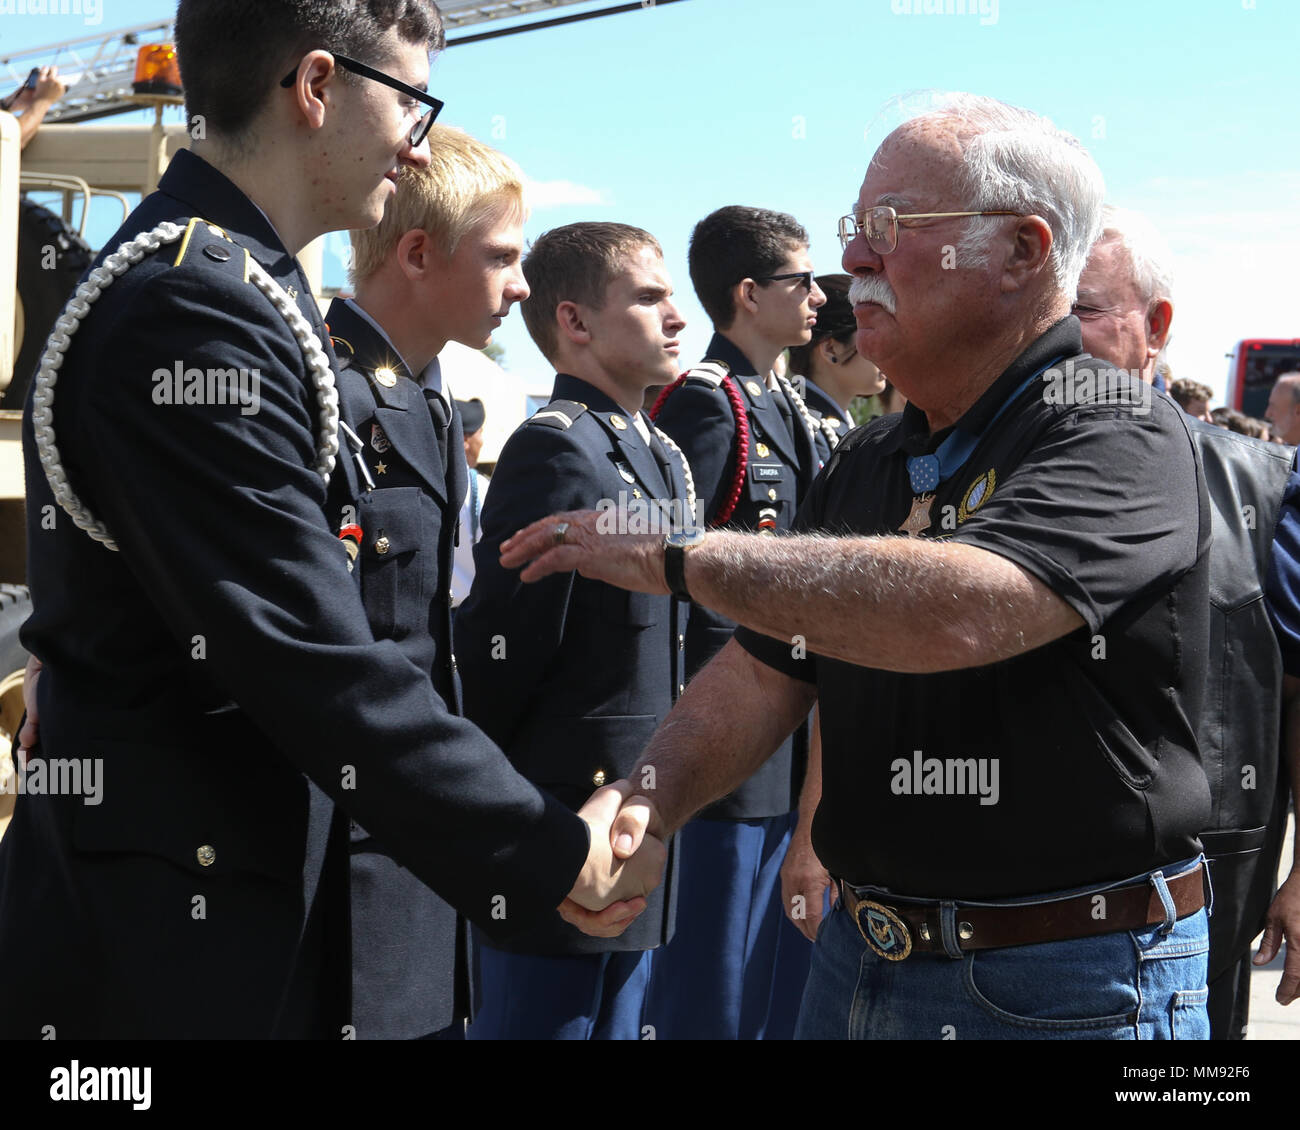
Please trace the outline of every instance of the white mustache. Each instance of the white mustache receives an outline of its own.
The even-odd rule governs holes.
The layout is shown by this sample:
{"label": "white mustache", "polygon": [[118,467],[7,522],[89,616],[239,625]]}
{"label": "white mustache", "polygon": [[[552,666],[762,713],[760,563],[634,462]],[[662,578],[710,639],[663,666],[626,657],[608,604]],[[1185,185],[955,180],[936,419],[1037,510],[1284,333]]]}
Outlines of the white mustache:
{"label": "white mustache", "polygon": [[848,291],[848,297],[851,304],[874,303],[879,305],[892,315],[896,313],[896,297],[889,283],[879,275],[855,276]]}

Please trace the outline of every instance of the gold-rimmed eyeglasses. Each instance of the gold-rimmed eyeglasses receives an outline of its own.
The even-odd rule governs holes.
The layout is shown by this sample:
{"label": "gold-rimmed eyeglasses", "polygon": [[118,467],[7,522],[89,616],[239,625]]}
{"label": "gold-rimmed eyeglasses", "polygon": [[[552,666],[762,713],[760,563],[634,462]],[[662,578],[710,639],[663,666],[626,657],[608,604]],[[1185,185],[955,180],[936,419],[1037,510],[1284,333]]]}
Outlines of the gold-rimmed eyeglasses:
{"label": "gold-rimmed eyeglasses", "polygon": [[894,208],[889,206],[875,206],[860,213],[846,215],[839,220],[838,232],[842,248],[847,249],[851,241],[860,233],[864,234],[871,249],[879,256],[893,252],[897,246],[899,220],[1006,215],[1022,215],[1013,211],[967,211],[931,213],[898,214]]}

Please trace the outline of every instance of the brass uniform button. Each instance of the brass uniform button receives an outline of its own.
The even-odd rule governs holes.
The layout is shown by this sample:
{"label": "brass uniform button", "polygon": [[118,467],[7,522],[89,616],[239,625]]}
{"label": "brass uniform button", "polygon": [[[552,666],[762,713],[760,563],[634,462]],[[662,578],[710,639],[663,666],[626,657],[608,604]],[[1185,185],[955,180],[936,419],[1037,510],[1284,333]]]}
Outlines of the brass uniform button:
{"label": "brass uniform button", "polygon": [[201,867],[209,867],[213,865],[215,861],[215,849],[210,845],[205,844],[199,847],[196,852],[196,858]]}
{"label": "brass uniform button", "polygon": [[592,781],[593,785],[600,787],[604,785],[606,781],[606,773],[602,770],[597,770],[592,777]]}
{"label": "brass uniform button", "polygon": [[374,547],[377,554],[384,555],[388,553],[390,548],[390,544],[389,539],[385,536],[380,536],[375,543]]}
{"label": "brass uniform button", "polygon": [[210,245],[204,248],[204,254],[209,258],[218,262],[227,262],[231,257],[231,253],[226,247],[218,245]]}

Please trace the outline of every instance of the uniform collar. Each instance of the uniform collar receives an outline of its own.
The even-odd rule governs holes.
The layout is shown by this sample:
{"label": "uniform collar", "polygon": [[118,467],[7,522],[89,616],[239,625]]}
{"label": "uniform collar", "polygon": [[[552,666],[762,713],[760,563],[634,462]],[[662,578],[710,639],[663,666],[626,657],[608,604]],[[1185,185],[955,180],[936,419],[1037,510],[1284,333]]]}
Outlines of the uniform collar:
{"label": "uniform collar", "polygon": [[588,410],[605,414],[615,413],[627,419],[629,415],[626,410],[603,391],[583,380],[568,374],[557,373],[552,394],[552,400],[569,400],[584,404]]}
{"label": "uniform collar", "polygon": [[931,434],[923,411],[909,401],[903,411],[901,423],[896,431],[899,446],[911,456],[933,452],[955,427],[972,434],[981,434],[1012,392],[1035,372],[1044,368],[1059,358],[1076,355],[1082,352],[1081,328],[1077,318],[1068,314],[1031,343],[990,386],[955,424]]}
{"label": "uniform collar", "polygon": [[741,377],[757,375],[757,370],[743,352],[733,342],[720,332],[715,332],[706,351],[706,359],[726,362],[733,375]]}

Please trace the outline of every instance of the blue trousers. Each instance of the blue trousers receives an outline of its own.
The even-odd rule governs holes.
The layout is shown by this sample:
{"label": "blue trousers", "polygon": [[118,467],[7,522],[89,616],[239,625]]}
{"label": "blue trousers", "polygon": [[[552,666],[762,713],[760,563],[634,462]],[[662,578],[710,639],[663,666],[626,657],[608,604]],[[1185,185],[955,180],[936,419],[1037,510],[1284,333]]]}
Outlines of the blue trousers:
{"label": "blue trousers", "polygon": [[810,942],[785,918],[778,875],[798,816],[793,814],[747,821],[695,820],[680,831],[677,924],[673,941],[655,952],[645,1017],[659,1039],[792,1039],[812,950]]}
{"label": "blue trousers", "polygon": [[[956,958],[942,954],[914,952],[902,961],[890,961],[872,951],[841,901],[820,927],[796,1035],[801,1039],[1102,1039],[1109,1040],[1208,1039],[1207,991],[1208,919],[1204,909],[1176,922],[1165,889],[1166,921],[1150,927],[1072,940],[967,952]],[[1185,862],[1145,876],[1159,892],[1165,879],[1188,869]],[[888,904],[891,896],[881,891],[878,899]],[[1088,888],[1102,891],[1122,883]],[[871,898],[870,888],[855,888]]]}
{"label": "blue trousers", "polygon": [[479,972],[479,1009],[465,1036],[470,1040],[638,1040],[642,1038],[642,1018],[653,950],[555,957],[510,953],[492,947],[475,937],[475,950]]}

